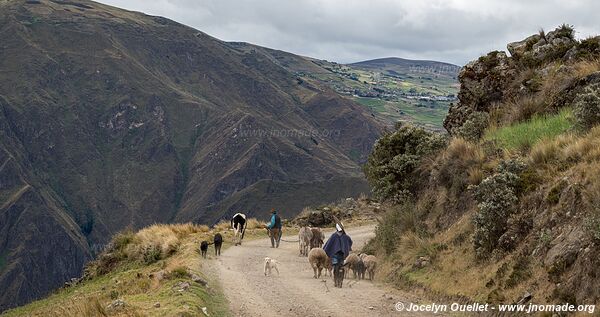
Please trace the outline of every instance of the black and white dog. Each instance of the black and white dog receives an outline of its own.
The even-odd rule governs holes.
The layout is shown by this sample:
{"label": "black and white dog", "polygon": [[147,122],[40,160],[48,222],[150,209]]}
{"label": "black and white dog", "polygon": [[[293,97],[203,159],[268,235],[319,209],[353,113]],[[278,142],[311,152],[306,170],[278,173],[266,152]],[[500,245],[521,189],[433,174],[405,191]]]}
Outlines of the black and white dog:
{"label": "black and white dog", "polygon": [[237,213],[232,217],[231,222],[231,226],[234,230],[234,237],[235,245],[241,245],[241,242],[244,236],[246,225],[246,215],[241,213]]}

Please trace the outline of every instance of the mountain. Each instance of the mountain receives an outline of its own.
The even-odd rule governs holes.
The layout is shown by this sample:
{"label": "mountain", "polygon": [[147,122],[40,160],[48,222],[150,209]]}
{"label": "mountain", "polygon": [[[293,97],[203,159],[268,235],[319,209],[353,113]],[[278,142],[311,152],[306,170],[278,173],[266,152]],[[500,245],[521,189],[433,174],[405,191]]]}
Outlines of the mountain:
{"label": "mountain", "polygon": [[[11,0],[0,3],[0,187],[0,311],[43,296],[70,278],[80,275],[82,266],[104,247],[111,235],[127,227],[138,228],[157,222],[180,222],[213,223],[239,210],[255,217],[265,217],[271,208],[277,208],[285,218],[294,215],[303,207],[368,191],[360,166],[385,125],[359,104],[338,94],[317,80],[303,80],[261,49],[246,51],[168,19],[127,11],[85,0]],[[282,54],[297,60],[293,54]]]}
{"label": "mountain", "polygon": [[357,68],[368,69],[373,69],[382,71],[386,71],[393,74],[394,72],[399,73],[427,73],[431,74],[436,73],[442,76],[446,76],[455,80],[460,70],[460,66],[448,63],[428,60],[412,60],[395,57],[389,57],[387,58],[382,58],[352,63],[349,65]]}

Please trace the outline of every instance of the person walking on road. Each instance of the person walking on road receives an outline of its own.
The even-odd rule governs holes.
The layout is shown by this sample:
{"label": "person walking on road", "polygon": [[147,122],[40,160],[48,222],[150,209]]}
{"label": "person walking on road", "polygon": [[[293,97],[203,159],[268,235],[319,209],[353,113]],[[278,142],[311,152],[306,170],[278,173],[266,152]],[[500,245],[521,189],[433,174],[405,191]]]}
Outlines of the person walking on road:
{"label": "person walking on road", "polygon": [[267,226],[267,230],[268,230],[271,242],[272,248],[278,248],[281,239],[282,233],[282,226],[281,219],[278,215],[276,210],[274,209],[273,208],[270,222]]}
{"label": "person walking on road", "polygon": [[331,258],[334,276],[334,283],[335,287],[342,288],[344,273],[344,261],[352,249],[352,239],[346,233],[342,223],[337,221],[336,226],[336,231],[332,234],[323,247],[323,250],[326,252],[327,256]]}

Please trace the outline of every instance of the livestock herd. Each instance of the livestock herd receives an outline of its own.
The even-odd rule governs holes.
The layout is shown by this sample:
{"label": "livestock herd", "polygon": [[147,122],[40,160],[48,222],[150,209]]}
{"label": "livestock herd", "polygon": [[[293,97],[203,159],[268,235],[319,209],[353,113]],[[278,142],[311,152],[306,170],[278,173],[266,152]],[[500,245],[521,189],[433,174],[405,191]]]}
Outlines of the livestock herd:
{"label": "livestock herd", "polygon": [[[302,227],[299,231],[299,250],[300,256],[307,256],[314,273],[313,277],[316,279],[321,277],[322,271],[325,270],[325,274],[332,276],[332,262],[325,252],[322,248],[324,240],[324,234],[320,228]],[[378,261],[375,256],[363,253],[359,254],[351,253],[346,257],[343,266],[346,277],[351,269],[355,279],[364,279],[367,272],[368,279],[373,280]]]}
{"label": "livestock herd", "polygon": [[[300,256],[308,257],[308,260],[313,270],[313,277],[316,279],[321,277],[323,269],[325,274],[331,276],[333,268],[331,259],[322,248],[324,244],[325,236],[322,230],[316,227],[305,227],[300,228],[298,235],[299,250]],[[356,280],[365,279],[365,272],[369,280],[373,280],[378,261],[375,256],[362,253],[358,254],[354,253],[350,253],[344,261],[343,265],[344,275],[347,277],[351,269]],[[231,218],[231,226],[234,231],[234,241],[235,245],[240,245],[245,233],[246,225],[246,215],[238,213]],[[223,238],[221,234],[217,233],[213,238],[213,242],[203,241],[200,245],[200,249],[202,257],[206,258],[207,251],[209,245],[214,244],[215,248],[215,256],[220,255],[220,250],[223,242]],[[264,271],[265,275],[270,275],[271,269],[275,269],[279,273],[276,260],[266,257],[265,262]]]}

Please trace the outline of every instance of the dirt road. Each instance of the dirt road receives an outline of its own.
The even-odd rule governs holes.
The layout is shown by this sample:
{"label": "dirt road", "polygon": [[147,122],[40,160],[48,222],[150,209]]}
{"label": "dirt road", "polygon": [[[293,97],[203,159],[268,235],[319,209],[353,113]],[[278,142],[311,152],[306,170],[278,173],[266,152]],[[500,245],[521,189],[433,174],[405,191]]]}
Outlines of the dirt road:
{"label": "dirt road", "polygon": [[[230,303],[232,312],[236,316],[401,316],[407,316],[396,311],[394,305],[397,301],[406,299],[376,283],[365,280],[355,282],[353,278],[345,279],[343,289],[334,288],[332,279],[328,276],[317,279],[313,279],[313,272],[306,257],[299,257],[298,243],[286,242],[282,241],[279,249],[272,249],[267,239],[245,241],[243,245],[229,248],[214,263],[225,293]],[[347,229],[353,241],[354,250],[360,249],[367,240],[374,235],[374,225]],[[280,262],[280,276],[273,272],[273,276],[264,276],[263,271],[264,259],[268,256]],[[287,236],[284,232],[283,240],[297,240],[297,236]],[[332,233],[328,231],[326,238]]]}

